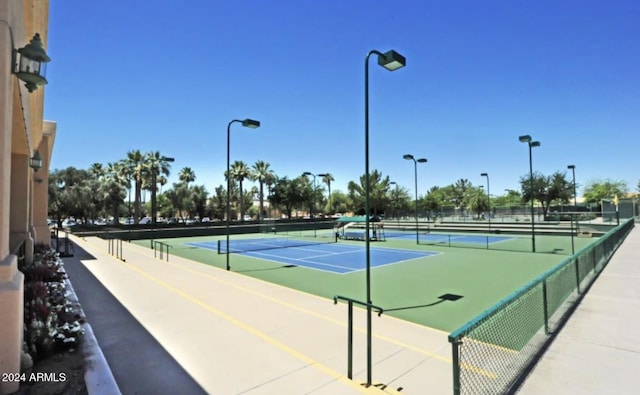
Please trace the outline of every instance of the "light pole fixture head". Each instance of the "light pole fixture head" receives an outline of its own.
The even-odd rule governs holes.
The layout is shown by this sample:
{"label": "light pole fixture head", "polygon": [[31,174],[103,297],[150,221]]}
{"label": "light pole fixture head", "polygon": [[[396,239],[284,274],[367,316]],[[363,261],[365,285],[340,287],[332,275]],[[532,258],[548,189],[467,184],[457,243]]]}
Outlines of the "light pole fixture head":
{"label": "light pole fixture head", "polygon": [[378,55],[378,64],[383,67],[390,71],[393,71],[403,67],[406,65],[406,58],[400,54],[393,50],[391,50],[381,55]]}
{"label": "light pole fixture head", "polygon": [[165,156],[161,157],[161,160],[168,162],[174,162],[175,160],[175,158],[171,157],[163,157]]}
{"label": "light pole fixture head", "polygon": [[242,121],[242,126],[254,129],[260,127],[260,121],[255,120],[251,119],[246,119]]}
{"label": "light pole fixture head", "polygon": [[532,141],[534,142],[530,142],[530,146],[533,147],[538,147],[542,144],[538,141]]}
{"label": "light pole fixture head", "polygon": [[571,170],[575,169],[575,165],[568,165],[567,168],[569,169],[573,169]]}
{"label": "light pole fixture head", "polygon": [[301,174],[304,176],[312,176],[314,175],[310,172],[306,171]]}
{"label": "light pole fixture head", "polygon": [[418,159],[417,162],[420,163],[426,163],[428,160],[425,158],[420,158],[422,159]]}
{"label": "light pole fixture head", "polygon": [[20,80],[24,81],[29,92],[33,92],[37,87],[48,83],[45,77],[46,73],[46,63],[51,61],[43,48],[42,42],[39,33],[36,33],[29,43],[25,47],[18,49],[15,53],[20,55],[15,65],[16,69],[14,72]]}
{"label": "light pole fixture head", "polygon": [[481,173],[480,175],[484,177],[488,177],[488,173]]}
{"label": "light pole fixture head", "polygon": [[328,176],[328,174],[326,173],[320,173],[322,174],[318,174],[317,176],[322,177]]}
{"label": "light pole fixture head", "polygon": [[29,165],[33,170],[37,172],[41,167],[42,169],[43,161],[37,149],[34,153],[33,157],[29,158]]}
{"label": "light pole fixture head", "polygon": [[410,154],[405,154],[404,156],[403,154],[403,159],[408,160],[414,160],[414,156]]}
{"label": "light pole fixture head", "polygon": [[529,135],[522,135],[524,136],[519,136],[519,141],[522,142],[530,143],[532,140],[531,136]]}

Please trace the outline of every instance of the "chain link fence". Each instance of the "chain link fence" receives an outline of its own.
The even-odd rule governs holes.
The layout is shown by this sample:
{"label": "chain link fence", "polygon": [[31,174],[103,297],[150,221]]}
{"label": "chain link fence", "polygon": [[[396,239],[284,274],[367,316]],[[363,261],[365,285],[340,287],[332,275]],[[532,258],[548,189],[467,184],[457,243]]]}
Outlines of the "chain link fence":
{"label": "chain link fence", "polygon": [[608,232],[595,243],[579,251],[493,307],[449,335],[449,341],[452,346],[453,368],[453,394],[497,394],[510,393],[517,385],[523,374],[537,358],[550,336],[567,317],[567,312],[583,291],[593,281],[634,226],[634,221],[632,217]]}

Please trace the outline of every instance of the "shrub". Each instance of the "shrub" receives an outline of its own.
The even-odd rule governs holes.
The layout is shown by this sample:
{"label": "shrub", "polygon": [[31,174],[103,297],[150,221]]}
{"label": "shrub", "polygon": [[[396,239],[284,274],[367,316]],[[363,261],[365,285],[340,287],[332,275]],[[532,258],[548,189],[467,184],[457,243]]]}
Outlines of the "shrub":
{"label": "shrub", "polygon": [[69,293],[65,284],[66,274],[63,267],[63,263],[53,249],[43,246],[37,246],[33,264],[27,265],[23,269],[25,276],[24,305],[24,338],[28,351],[34,360],[44,358],[54,351],[71,348],[76,346],[83,332],[81,326],[83,319],[69,300]]}

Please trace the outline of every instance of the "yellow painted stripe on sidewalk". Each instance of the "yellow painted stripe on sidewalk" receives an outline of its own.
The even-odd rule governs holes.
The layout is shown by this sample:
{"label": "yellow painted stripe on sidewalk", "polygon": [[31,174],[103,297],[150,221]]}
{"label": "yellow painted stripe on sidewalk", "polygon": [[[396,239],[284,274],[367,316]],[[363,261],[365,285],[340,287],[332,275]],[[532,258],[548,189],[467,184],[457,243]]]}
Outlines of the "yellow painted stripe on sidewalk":
{"label": "yellow painted stripe on sidewalk", "polygon": [[133,265],[123,261],[119,261],[123,265],[134,271],[135,271],[152,281],[172,292],[235,325],[249,333],[261,339],[279,349],[313,367],[335,379],[355,389],[364,394],[371,393],[368,389],[363,387],[339,373],[292,348],[282,343],[253,327],[225,313],[210,306],[204,302],[178,289],[147,272]]}

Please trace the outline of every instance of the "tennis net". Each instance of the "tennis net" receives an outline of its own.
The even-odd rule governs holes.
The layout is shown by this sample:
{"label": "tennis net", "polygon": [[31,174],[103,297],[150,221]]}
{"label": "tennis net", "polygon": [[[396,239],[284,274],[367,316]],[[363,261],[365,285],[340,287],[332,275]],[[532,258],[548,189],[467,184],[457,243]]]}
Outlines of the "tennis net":
{"label": "tennis net", "polygon": [[229,246],[225,240],[218,240],[218,254],[237,253],[274,249],[310,246],[314,245],[336,243],[337,239],[334,233],[320,233],[315,236],[311,235],[281,236],[253,238],[229,240]]}

